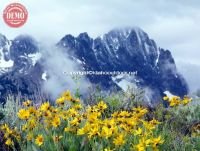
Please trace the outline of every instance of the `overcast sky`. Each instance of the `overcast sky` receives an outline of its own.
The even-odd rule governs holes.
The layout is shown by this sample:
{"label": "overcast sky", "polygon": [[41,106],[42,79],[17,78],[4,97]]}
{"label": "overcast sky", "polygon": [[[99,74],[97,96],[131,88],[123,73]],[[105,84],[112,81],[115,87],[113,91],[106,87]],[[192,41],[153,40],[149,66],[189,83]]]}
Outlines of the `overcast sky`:
{"label": "overcast sky", "polygon": [[11,39],[20,34],[29,34],[35,37],[39,41],[45,39],[52,42],[56,42],[66,34],[72,34],[76,36],[81,32],[88,32],[90,36],[95,37],[104,33],[116,27],[137,26],[143,29],[151,38],[155,40],[160,47],[171,50],[180,72],[182,72],[190,84],[191,89],[195,89],[200,86],[200,10],[200,1],[198,0],[135,0],[59,0],[39,0],[41,1],[33,0],[0,0],[0,11],[2,12],[6,5],[12,2],[19,2],[25,5],[29,13],[28,22],[22,27],[17,29],[13,29],[9,27],[4,23],[2,18],[0,18],[0,32]]}

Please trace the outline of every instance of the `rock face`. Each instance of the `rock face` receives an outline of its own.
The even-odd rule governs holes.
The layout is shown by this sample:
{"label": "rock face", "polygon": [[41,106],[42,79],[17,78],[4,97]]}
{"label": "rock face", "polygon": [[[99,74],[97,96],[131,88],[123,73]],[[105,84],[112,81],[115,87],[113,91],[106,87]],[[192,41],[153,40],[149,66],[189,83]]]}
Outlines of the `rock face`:
{"label": "rock face", "polygon": [[21,36],[17,37],[12,41],[8,41],[5,36],[0,35],[1,42],[0,43],[0,57],[1,55],[0,64],[1,68],[0,69],[0,102],[4,102],[8,94],[20,94],[24,96],[28,96],[31,97],[35,92],[40,91],[41,82],[42,82],[41,76],[42,72],[42,67],[39,62],[40,57],[39,49],[36,42],[30,37],[28,36]]}
{"label": "rock face", "polygon": [[[145,88],[151,91],[151,96],[154,100],[150,99],[153,103],[159,100],[165,91],[169,91],[171,94],[182,96],[188,93],[188,87],[182,75],[177,72],[176,65],[170,51],[159,48],[153,40],[149,38],[145,32],[138,28],[127,28],[125,29],[115,29],[102,36],[95,39],[89,37],[87,33],[82,33],[77,37],[70,35],[65,36],[56,44],[60,49],[76,63],[85,71],[123,71],[135,73],[131,76],[123,75],[87,75],[87,77],[92,84],[98,84],[105,90],[110,90],[114,88],[119,89],[126,89],[127,84]],[[38,45],[31,37],[23,36],[18,37],[12,41],[8,41],[5,36],[0,35],[0,52],[1,60],[4,64],[0,63],[0,90],[2,94],[9,92],[15,93],[18,91],[24,94],[34,93],[33,90],[40,90],[42,81],[41,77],[45,70],[40,63],[40,51]],[[41,57],[45,60],[45,54]]]}

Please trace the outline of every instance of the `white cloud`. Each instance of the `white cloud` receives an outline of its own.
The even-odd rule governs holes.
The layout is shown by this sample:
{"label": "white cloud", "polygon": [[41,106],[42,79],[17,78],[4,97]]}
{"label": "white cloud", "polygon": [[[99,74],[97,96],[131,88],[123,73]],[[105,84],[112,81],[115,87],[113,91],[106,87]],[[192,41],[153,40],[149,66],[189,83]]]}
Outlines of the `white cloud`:
{"label": "white cloud", "polygon": [[[145,0],[128,0],[124,1],[120,0],[103,0],[99,1],[89,0],[43,0],[39,1],[33,0],[20,0],[19,2],[23,4],[27,7],[29,14],[29,19],[25,26],[18,29],[12,29],[5,24],[2,18],[0,18],[0,33],[4,34],[10,38],[12,38],[22,33],[27,33],[34,36],[39,41],[44,39],[55,43],[66,34],[70,34],[77,35],[81,32],[87,31],[91,36],[95,37],[104,33],[115,27],[132,26],[138,26],[148,33],[150,37],[156,41],[159,46],[170,50],[172,53],[179,67],[184,68],[191,68],[185,65],[188,63],[196,65],[200,65],[200,60],[198,56],[200,56],[200,1],[198,0],[167,0],[157,0],[153,1]],[[0,0],[0,11],[2,12],[6,5],[14,0]],[[199,78],[195,84],[200,86],[200,78]],[[198,74],[194,72],[194,77]],[[195,69],[200,71],[200,68]],[[184,66],[182,63],[184,60]]]}
{"label": "white cloud", "polygon": [[91,86],[89,81],[87,80],[85,76],[75,77],[79,78],[78,82],[76,81],[74,76],[64,74],[65,72],[68,73],[75,71],[79,71],[80,67],[71,60],[69,58],[64,52],[57,48],[57,47],[49,45],[43,45],[41,51],[43,55],[41,56],[46,56],[42,63],[47,73],[48,79],[49,80],[44,81],[43,86],[43,90],[49,94],[54,98],[57,98],[60,93],[68,89],[75,93],[76,89],[80,89],[81,94],[85,94],[88,90],[89,87]]}
{"label": "white cloud", "polygon": [[196,90],[200,88],[200,80],[199,82],[200,78],[199,79],[200,71],[200,64],[194,64],[186,62],[183,62],[181,60],[178,66],[179,70],[184,76],[187,80],[189,84],[189,89],[190,87],[191,92],[196,92]]}

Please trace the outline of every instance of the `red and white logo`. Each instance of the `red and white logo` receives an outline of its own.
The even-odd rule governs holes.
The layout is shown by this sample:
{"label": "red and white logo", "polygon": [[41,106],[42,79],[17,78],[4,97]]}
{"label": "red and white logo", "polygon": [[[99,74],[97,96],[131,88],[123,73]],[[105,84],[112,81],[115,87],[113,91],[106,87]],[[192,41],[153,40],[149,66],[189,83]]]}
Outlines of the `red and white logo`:
{"label": "red and white logo", "polygon": [[10,4],[4,9],[3,14],[3,18],[6,24],[11,27],[16,28],[23,26],[26,22],[28,17],[28,13],[26,9],[22,4],[18,3],[12,3]]}

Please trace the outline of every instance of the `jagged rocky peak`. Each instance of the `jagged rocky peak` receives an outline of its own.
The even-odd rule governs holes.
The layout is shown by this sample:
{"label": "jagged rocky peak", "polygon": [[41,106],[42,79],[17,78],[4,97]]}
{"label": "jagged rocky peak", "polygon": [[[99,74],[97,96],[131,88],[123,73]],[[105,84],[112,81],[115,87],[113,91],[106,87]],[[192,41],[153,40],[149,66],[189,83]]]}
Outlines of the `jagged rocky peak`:
{"label": "jagged rocky peak", "polygon": [[21,74],[23,73],[27,73],[31,68],[31,66],[35,66],[35,65],[40,58],[41,58],[41,54],[39,49],[39,45],[37,41],[35,39],[28,35],[19,35],[21,36],[17,36],[13,41],[12,39],[12,44],[10,47],[10,54],[11,58],[14,62],[14,69]]}
{"label": "jagged rocky peak", "polygon": [[133,29],[127,29],[129,28],[123,29],[121,29],[117,28],[119,29],[114,29],[105,34],[99,37],[105,42],[118,43],[124,41],[128,38],[130,34]]}
{"label": "jagged rocky peak", "polygon": [[82,40],[88,41],[88,43],[91,39],[88,34],[87,32],[83,32],[85,33],[80,33],[77,38],[81,39]]}
{"label": "jagged rocky peak", "polygon": [[74,39],[75,41],[75,37],[70,34],[69,34],[65,36],[58,42],[60,43],[56,44],[63,47],[74,47],[75,43]]}
{"label": "jagged rocky peak", "polygon": [[132,58],[136,56],[140,58],[139,61],[142,61],[152,65],[152,66],[156,66],[159,60],[160,49],[159,49],[154,41],[155,40],[150,39],[148,36],[142,29],[138,28],[117,28],[119,29],[114,29],[110,31],[102,36],[93,39],[86,33],[81,33],[79,36],[75,37],[71,35],[67,35],[61,39],[61,40],[58,45],[62,47],[66,47],[71,49],[74,48],[80,49],[78,47],[82,48],[83,52],[86,48],[89,52],[92,48],[93,49],[96,56],[96,57],[100,59],[105,58],[105,56],[109,57],[108,54],[111,54],[109,59],[114,59],[115,61],[119,59],[119,58],[123,58],[129,60],[131,56]]}
{"label": "jagged rocky peak", "polygon": [[[72,52],[73,58],[77,58],[79,60],[84,61],[83,65],[84,69],[88,69],[106,71],[129,71],[138,73],[134,77],[137,82],[137,86],[147,87],[153,90],[152,94],[162,96],[164,91],[170,91],[172,94],[182,96],[188,92],[187,84],[180,74],[177,71],[175,62],[169,50],[165,50],[157,46],[154,40],[151,39],[144,31],[139,28],[118,28],[110,31],[102,36],[92,39],[94,38],[89,37],[87,33],[83,33],[76,37],[70,36],[72,35],[67,35],[59,42],[59,46]],[[120,88],[122,83],[135,83],[132,81],[128,81],[122,78],[122,80],[117,82],[112,80],[114,76],[102,76],[95,79],[93,75],[89,75],[88,78],[94,83],[100,84],[108,88],[118,85]],[[158,97],[157,100],[161,98]]]}
{"label": "jagged rocky peak", "polygon": [[[127,65],[127,64],[131,66],[138,64],[142,64],[144,66],[150,66],[154,68],[162,67],[162,64],[168,62],[175,64],[175,63],[171,55],[170,51],[159,48],[154,41],[155,40],[150,39],[148,35],[142,29],[138,28],[118,28],[110,31],[102,36],[98,37],[94,39],[89,36],[86,32],[79,35],[79,36],[75,37],[71,35],[67,35],[61,39],[61,41],[57,44],[60,46],[68,49],[81,59],[88,56],[95,57],[100,66],[106,69],[112,69],[108,68],[110,64],[114,64],[115,68],[113,70],[117,68],[122,70],[122,68],[127,71],[127,68],[120,66],[118,61],[122,62],[120,64]],[[129,63],[132,62],[132,65]]]}
{"label": "jagged rocky peak", "polygon": [[12,57],[17,58],[21,56],[22,55],[26,55],[35,53],[39,51],[38,44],[35,39],[30,36],[26,35],[21,35],[17,37],[12,41],[11,52]]}
{"label": "jagged rocky peak", "polygon": [[104,35],[100,37],[105,40],[108,39],[115,41],[117,40],[115,39],[126,41],[128,38],[135,37],[135,39],[138,43],[150,41],[149,37],[148,37],[147,33],[146,33],[141,29],[137,27],[134,28],[117,28],[110,31],[106,34],[104,34]]}

